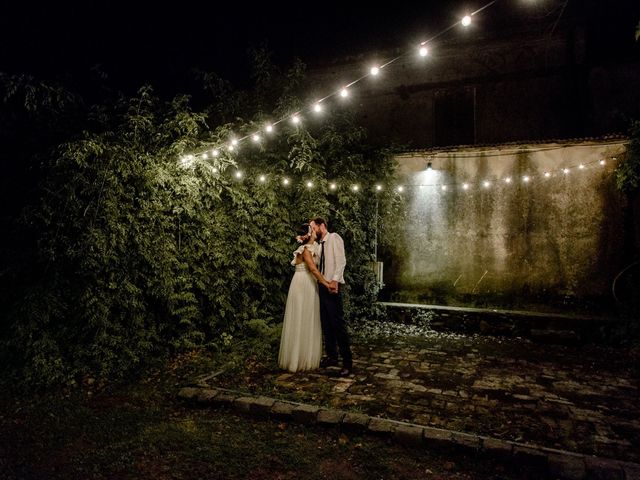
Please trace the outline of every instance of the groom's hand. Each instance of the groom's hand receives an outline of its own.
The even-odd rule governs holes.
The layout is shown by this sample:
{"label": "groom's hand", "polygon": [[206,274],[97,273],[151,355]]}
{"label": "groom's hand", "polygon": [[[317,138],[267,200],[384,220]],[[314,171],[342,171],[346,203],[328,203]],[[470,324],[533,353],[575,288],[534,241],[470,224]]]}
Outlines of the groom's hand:
{"label": "groom's hand", "polygon": [[339,290],[339,285],[337,281],[336,280],[332,280],[329,287],[330,292],[333,293],[337,294]]}

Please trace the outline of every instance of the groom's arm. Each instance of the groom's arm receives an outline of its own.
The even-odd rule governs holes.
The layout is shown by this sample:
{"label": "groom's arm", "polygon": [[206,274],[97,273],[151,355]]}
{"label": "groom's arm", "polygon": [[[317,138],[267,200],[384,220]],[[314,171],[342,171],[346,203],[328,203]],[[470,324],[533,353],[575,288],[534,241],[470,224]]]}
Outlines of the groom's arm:
{"label": "groom's arm", "polygon": [[339,283],[343,277],[346,264],[346,258],[344,248],[344,243],[342,238],[338,234],[334,234],[333,243],[334,241],[334,265],[335,267],[333,276],[331,280]]}

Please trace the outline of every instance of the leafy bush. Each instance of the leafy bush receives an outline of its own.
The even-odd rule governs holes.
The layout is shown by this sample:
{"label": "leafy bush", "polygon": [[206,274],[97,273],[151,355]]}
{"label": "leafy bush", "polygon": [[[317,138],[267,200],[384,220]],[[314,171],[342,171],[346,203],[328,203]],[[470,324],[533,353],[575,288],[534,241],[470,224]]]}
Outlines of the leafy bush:
{"label": "leafy bush", "polygon": [[[40,155],[42,177],[34,203],[23,210],[15,247],[2,250],[10,267],[1,273],[2,291],[12,291],[3,298],[2,360],[29,383],[49,384],[88,374],[116,378],[167,352],[230,343],[231,338],[265,336],[267,346],[276,342],[291,274],[290,263],[295,226],[313,216],[322,215],[345,240],[348,261],[345,309],[349,318],[366,317],[371,311],[376,293],[371,265],[375,230],[376,201],[385,204],[387,195],[375,196],[369,188],[393,174],[391,157],[367,146],[366,137],[346,113],[336,112],[320,126],[287,130],[266,147],[211,161],[198,160],[187,168],[177,160],[181,155],[228,139],[233,126],[250,131],[264,119],[259,112],[255,119],[243,120],[241,112],[272,107],[278,116],[300,107],[297,94],[302,76],[300,64],[282,75],[262,58],[262,69],[271,69],[270,75],[257,75],[256,91],[229,95],[229,85],[209,74],[202,77],[210,106],[201,112],[192,112],[188,96],[179,96],[168,102],[155,97],[150,87],[141,88],[135,98],[118,97],[87,108],[80,102],[73,105],[73,115],[84,120],[70,123],[83,130],[70,128],[63,143],[53,138],[47,155]],[[274,183],[274,178],[294,171],[297,186],[287,190]],[[239,162],[247,178],[239,183],[230,174]],[[265,185],[250,180],[262,172],[271,179]],[[342,187],[334,194],[328,193],[328,181],[337,181]],[[301,179],[310,179],[319,187],[311,191],[302,185]],[[343,187],[356,182],[364,188],[358,193]],[[221,125],[212,132],[207,128],[208,121]],[[68,110],[50,114],[68,118]],[[35,154],[24,160],[35,162]]]}

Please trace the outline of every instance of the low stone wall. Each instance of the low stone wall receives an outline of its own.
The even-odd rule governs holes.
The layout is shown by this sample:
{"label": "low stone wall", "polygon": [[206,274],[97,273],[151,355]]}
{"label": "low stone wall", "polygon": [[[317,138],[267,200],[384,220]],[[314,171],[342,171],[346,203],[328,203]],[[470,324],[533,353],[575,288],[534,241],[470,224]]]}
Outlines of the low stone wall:
{"label": "low stone wall", "polygon": [[621,332],[630,329],[625,320],[616,318],[506,310],[458,307],[380,302],[379,304],[386,309],[386,318],[390,321],[406,324],[418,324],[436,331],[473,334],[499,335],[509,337],[520,337],[552,343],[569,344],[596,342],[607,342],[615,340]]}

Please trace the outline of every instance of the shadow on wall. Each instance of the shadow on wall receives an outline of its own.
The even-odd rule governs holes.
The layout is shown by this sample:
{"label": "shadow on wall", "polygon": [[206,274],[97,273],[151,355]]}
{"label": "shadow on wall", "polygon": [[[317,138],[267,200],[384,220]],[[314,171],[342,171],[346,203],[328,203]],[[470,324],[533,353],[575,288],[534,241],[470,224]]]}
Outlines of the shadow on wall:
{"label": "shadow on wall", "polygon": [[[624,139],[598,142],[535,144],[486,149],[461,149],[454,152],[436,152],[408,154],[397,157],[400,175],[406,187],[403,194],[406,224],[398,227],[400,241],[393,245],[384,245],[380,250],[380,258],[385,264],[385,287],[381,293],[381,300],[407,302],[523,309],[543,311],[570,310],[602,314],[614,308],[611,283],[626,261],[622,256],[623,227],[621,215],[621,199],[616,190],[613,176],[616,160],[624,149]],[[426,171],[426,162],[431,162],[434,171]]]}

